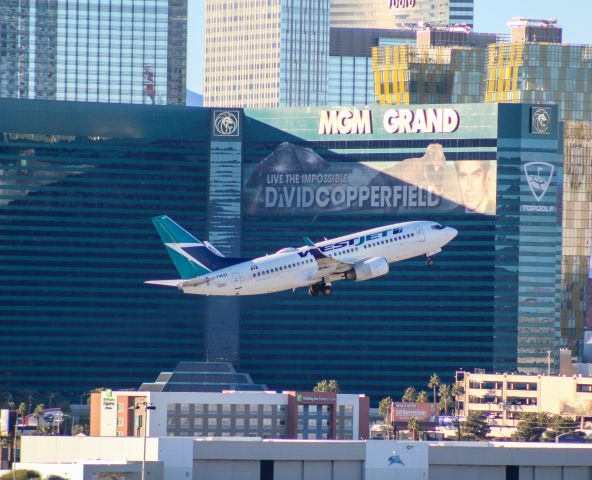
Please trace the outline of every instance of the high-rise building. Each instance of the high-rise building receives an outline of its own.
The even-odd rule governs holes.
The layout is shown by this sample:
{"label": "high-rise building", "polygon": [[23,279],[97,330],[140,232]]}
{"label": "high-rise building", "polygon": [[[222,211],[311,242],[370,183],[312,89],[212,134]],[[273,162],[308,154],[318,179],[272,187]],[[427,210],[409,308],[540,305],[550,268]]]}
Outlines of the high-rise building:
{"label": "high-rise building", "polygon": [[564,131],[565,163],[563,217],[563,253],[561,283],[561,343],[579,356],[587,310],[588,268],[592,222],[589,206],[592,178],[588,169],[590,146],[588,141],[592,119],[592,103],[588,100],[592,95],[592,46],[562,44],[562,32],[554,20],[533,20],[518,18],[507,23],[511,28],[511,41],[493,42],[486,46],[459,46],[422,48],[418,46],[373,47],[376,97],[378,103],[391,104],[412,104],[428,101],[530,103],[554,103],[558,105],[560,118],[566,121]]}
{"label": "high-rise building", "polygon": [[418,30],[416,46],[396,46],[392,48],[380,45],[373,47],[376,99],[377,104],[410,104],[437,101],[461,102],[556,103],[560,106],[560,116],[561,120],[592,121],[592,103],[585,100],[592,96],[592,46],[561,44],[562,32],[554,20],[530,20],[519,18],[509,22],[512,32],[510,41],[505,41],[504,37],[484,36],[478,42],[479,35],[453,27],[444,31],[428,27]]}
{"label": "high-rise building", "polygon": [[[499,35],[475,33],[465,26],[456,26],[443,29],[424,27],[400,29],[331,28],[331,36],[328,83],[328,105],[354,105],[375,103],[375,69],[382,71],[385,78],[401,79],[389,89],[391,94],[398,94],[412,103],[433,103],[480,102],[482,95],[484,46],[498,41]],[[400,52],[401,62],[394,65],[386,55],[391,51]],[[372,47],[386,47],[377,49],[379,66],[373,66]],[[432,60],[429,65],[422,65],[422,58]],[[378,79],[382,73],[377,73]]]}
{"label": "high-rise building", "polygon": [[416,43],[412,45],[380,45],[372,48],[373,66],[375,77],[375,97],[378,104],[450,103],[477,103],[482,101],[484,86],[484,66],[487,45],[497,42],[498,36],[494,34],[478,34],[465,27],[452,27],[444,29],[437,29],[430,27],[420,27],[416,33]]}
{"label": "high-rise building", "polygon": [[570,349],[574,355],[581,358],[585,328],[589,329],[592,325],[586,325],[586,312],[590,313],[590,286],[588,281],[592,234],[592,125],[588,122],[579,122],[565,121],[564,126],[564,169],[563,192],[563,232],[561,326],[561,336],[564,340],[564,345]]}
{"label": "high-rise building", "polygon": [[0,5],[0,97],[118,103],[170,104],[185,105],[187,0],[41,0],[37,1],[5,0]]}
{"label": "high-rise building", "polygon": [[452,24],[465,24],[473,27],[474,7],[474,0],[368,0],[364,1],[354,0],[331,0],[331,27],[358,28],[369,28],[390,29],[405,26],[412,26],[422,22],[440,26]]}
{"label": "high-rise building", "polygon": [[[254,382],[278,389],[310,390],[321,378],[336,378],[343,392],[366,392],[375,402],[388,395],[400,395],[409,384],[421,389],[433,371],[445,378],[457,369],[485,368],[489,371],[547,370],[547,351],[555,351],[559,329],[562,156],[556,106],[488,104],[347,107],[345,116],[330,107],[251,109],[220,109],[0,99],[0,262],[0,362],[0,382],[5,390],[80,393],[101,385],[121,389],[152,380],[163,368],[170,372],[180,360],[228,360],[251,374]],[[233,298],[184,295],[176,290],[144,284],[147,279],[176,278],[177,273],[149,219],[165,213],[229,257],[255,257],[300,244],[303,234],[317,241],[396,222],[426,218],[457,228],[459,236],[437,255],[430,269],[421,258],[396,263],[388,275],[363,282],[337,282],[331,298],[310,297],[304,289],[258,297]],[[471,171],[471,187],[478,195],[468,194],[467,170]],[[351,114],[363,123],[347,121]]]}
{"label": "high-rise building", "polygon": [[554,20],[547,21],[519,19],[509,22],[512,32],[512,41],[489,46],[486,68],[485,102],[531,103],[536,102],[558,103],[560,110],[561,120],[592,121],[592,104],[589,100],[592,95],[592,45],[574,45],[561,43],[561,29],[557,27]]}
{"label": "high-rise building", "polygon": [[329,50],[329,0],[240,0],[233,2],[205,0],[205,52],[204,105],[220,107],[263,107],[321,105],[326,103],[328,54]]}

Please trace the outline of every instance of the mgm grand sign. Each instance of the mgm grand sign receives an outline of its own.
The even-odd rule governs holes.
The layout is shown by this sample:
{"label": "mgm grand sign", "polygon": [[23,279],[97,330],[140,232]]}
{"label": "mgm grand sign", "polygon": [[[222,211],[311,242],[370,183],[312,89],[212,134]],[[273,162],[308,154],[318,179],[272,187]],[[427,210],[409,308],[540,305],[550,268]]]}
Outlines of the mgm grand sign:
{"label": "mgm grand sign", "polygon": [[[449,108],[433,108],[429,109],[390,109],[385,112],[382,118],[382,126],[385,132],[390,134],[437,133],[451,133],[456,131],[460,124],[460,115],[456,110]],[[374,134],[373,116],[371,110],[344,109],[342,110],[325,110],[320,112],[318,135],[342,134]]]}

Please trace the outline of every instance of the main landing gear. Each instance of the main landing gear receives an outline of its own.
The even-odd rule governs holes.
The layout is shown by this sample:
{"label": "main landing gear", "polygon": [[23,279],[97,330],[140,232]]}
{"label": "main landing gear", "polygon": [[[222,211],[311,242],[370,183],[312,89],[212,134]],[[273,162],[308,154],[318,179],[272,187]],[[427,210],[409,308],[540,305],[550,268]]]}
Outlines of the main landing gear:
{"label": "main landing gear", "polygon": [[309,290],[309,295],[315,297],[321,292],[324,296],[331,296],[332,294],[332,288],[331,284],[328,284],[324,282],[318,282],[320,283],[310,285]]}
{"label": "main landing gear", "polygon": [[428,267],[432,267],[434,265],[434,261],[432,257],[430,256],[426,256],[426,264]]}

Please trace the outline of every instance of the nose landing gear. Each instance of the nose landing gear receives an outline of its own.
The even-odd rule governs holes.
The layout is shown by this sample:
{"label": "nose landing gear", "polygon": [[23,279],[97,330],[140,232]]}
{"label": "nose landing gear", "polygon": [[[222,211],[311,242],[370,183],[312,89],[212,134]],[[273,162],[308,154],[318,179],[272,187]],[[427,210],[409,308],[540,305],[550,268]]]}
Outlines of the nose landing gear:
{"label": "nose landing gear", "polygon": [[434,261],[432,257],[430,256],[426,256],[426,264],[428,267],[432,267],[434,265]]}

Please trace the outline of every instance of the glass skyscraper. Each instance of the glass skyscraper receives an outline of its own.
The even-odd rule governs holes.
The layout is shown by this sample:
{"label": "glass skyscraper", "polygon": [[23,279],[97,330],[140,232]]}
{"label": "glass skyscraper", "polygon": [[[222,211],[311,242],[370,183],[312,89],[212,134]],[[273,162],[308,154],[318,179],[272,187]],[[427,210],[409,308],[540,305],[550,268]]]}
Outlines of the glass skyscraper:
{"label": "glass skyscraper", "polygon": [[163,104],[185,104],[186,48],[186,34],[187,0],[28,0],[5,0],[0,5],[0,97],[118,103]]}
{"label": "glass skyscraper", "polygon": [[327,70],[329,47],[329,5],[327,0],[240,0],[233,2],[214,0],[205,0],[205,56],[204,105],[218,107],[263,107],[321,105],[326,103],[327,87]]}
{"label": "glass skyscraper", "polygon": [[592,45],[573,45],[557,43],[514,42],[502,44],[490,45],[486,67],[486,79],[485,102],[525,103],[532,102],[554,102],[560,106],[560,115],[563,120],[592,121],[592,104],[589,100],[592,95]]}
{"label": "glass skyscraper", "polygon": [[483,95],[485,46],[497,40],[498,35],[474,33],[465,27],[449,27],[442,29],[422,27],[415,29],[377,29],[331,28],[331,37],[328,88],[328,100],[330,105],[386,103],[468,103],[481,101]]}
{"label": "glass skyscraper", "polygon": [[367,0],[363,1],[353,0],[331,0],[331,27],[360,28],[373,28],[390,29],[405,26],[415,25],[420,22],[441,26],[452,24],[466,24],[472,27],[474,14],[474,0]]}
{"label": "glass skyscraper", "polygon": [[[368,393],[375,402],[387,395],[400,395],[407,385],[423,386],[433,371],[448,379],[458,368],[502,371],[546,369],[547,350],[556,349],[559,304],[561,151],[556,106],[484,104],[419,106],[404,113],[438,118],[444,108],[459,119],[456,130],[444,132],[441,124],[419,123],[409,132],[388,133],[395,117],[391,106],[345,107],[351,111],[371,110],[364,133],[339,133],[318,128],[329,107],[254,109],[213,109],[0,99],[0,126],[0,339],[2,343],[0,381],[4,390],[81,393],[95,387],[130,388],[185,360],[228,359],[251,373],[254,381],[276,389],[309,389],[323,378],[336,378],[344,391]],[[152,216],[167,214],[201,239],[208,240],[226,256],[261,256],[287,246],[301,246],[303,234],[316,241],[404,220],[430,219],[458,229],[460,235],[435,257],[436,265],[428,269],[423,258],[396,263],[387,276],[363,282],[335,282],[333,298],[311,298],[304,289],[258,297],[219,298],[184,295],[174,289],[143,284],[148,279],[176,278],[177,274],[150,220]],[[302,200],[306,192],[323,190],[360,192],[385,188],[399,192],[404,202],[353,204],[347,209]],[[482,168],[480,193],[487,199],[486,211],[479,213],[466,209],[458,172],[463,167]],[[529,122],[544,111],[550,128],[534,131]],[[216,119],[232,119],[233,129],[218,129]],[[440,192],[429,205],[422,201],[426,192]],[[547,186],[542,197],[533,178]]]}
{"label": "glass skyscraper", "polygon": [[479,102],[483,95],[483,63],[485,56],[485,49],[456,46],[418,46],[396,46],[374,47],[373,52],[373,69],[375,73],[375,96],[377,103],[386,104],[448,103],[464,103]]}
{"label": "glass skyscraper", "polygon": [[590,299],[589,268],[592,234],[592,125],[588,122],[580,122],[566,121],[564,128],[564,143],[563,222],[562,290],[561,317],[561,334],[565,345],[571,349],[572,353],[581,358],[585,329],[590,329],[591,325],[586,326],[586,313],[590,315],[591,305]]}
{"label": "glass skyscraper", "polygon": [[[468,48],[459,46],[422,48],[418,46],[375,47],[373,51],[376,95],[377,102],[387,104],[411,104],[429,101],[504,103],[554,103],[558,105],[560,119],[565,121],[564,140],[565,176],[563,182],[563,254],[561,280],[561,327],[556,330],[561,332],[561,344],[570,348],[575,355],[580,355],[588,296],[588,263],[590,255],[590,230],[592,226],[592,216],[589,211],[589,197],[592,190],[592,178],[586,173],[590,147],[586,139],[592,117],[592,47],[588,45],[561,44],[562,32],[553,21],[544,22],[519,19],[511,22],[512,38],[510,42],[493,42],[488,45]],[[554,320],[549,317],[546,328],[550,328]],[[533,327],[525,327],[524,332],[532,331]]]}

